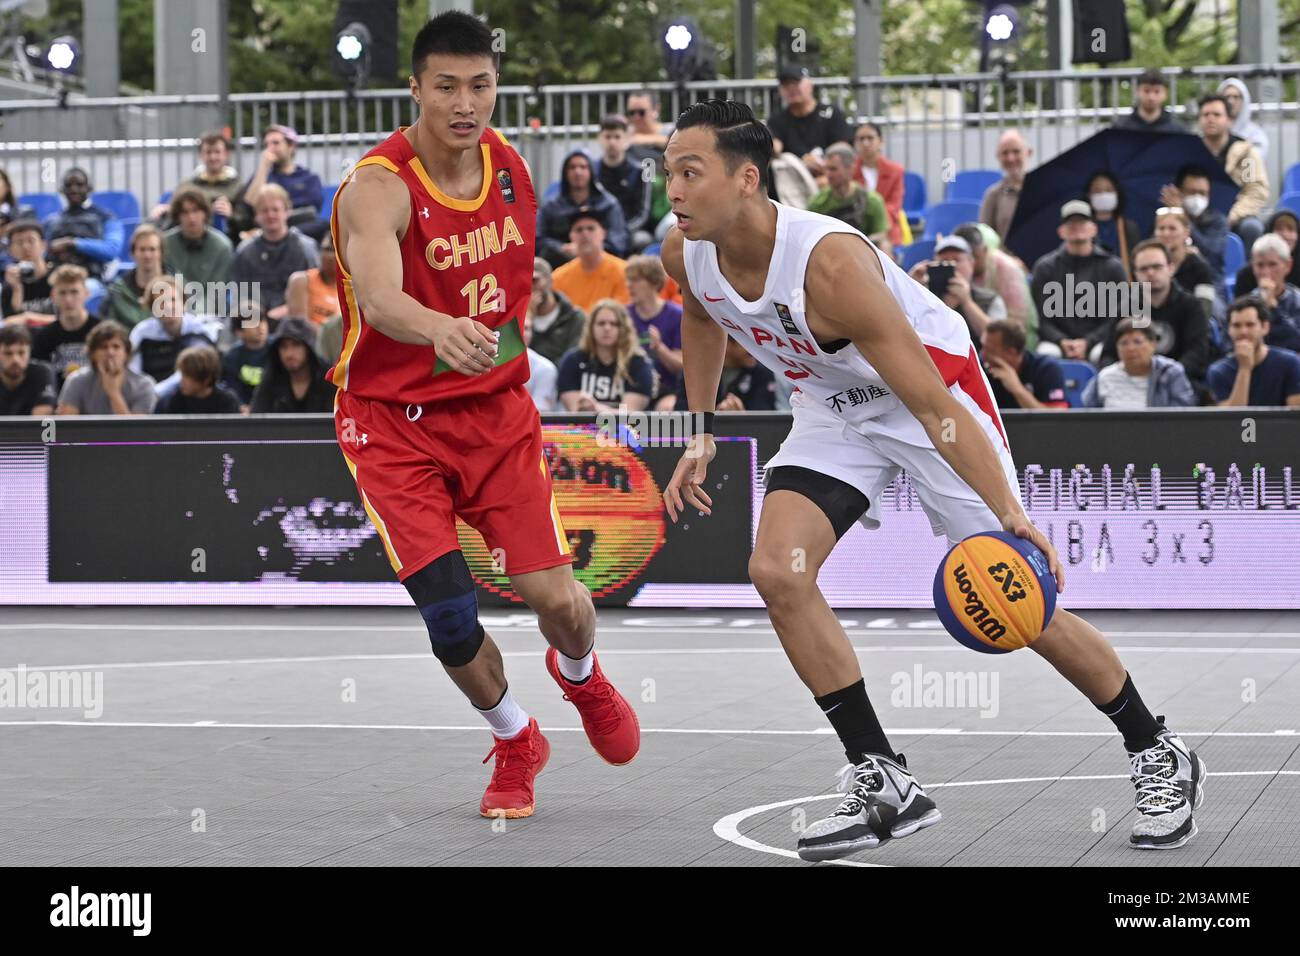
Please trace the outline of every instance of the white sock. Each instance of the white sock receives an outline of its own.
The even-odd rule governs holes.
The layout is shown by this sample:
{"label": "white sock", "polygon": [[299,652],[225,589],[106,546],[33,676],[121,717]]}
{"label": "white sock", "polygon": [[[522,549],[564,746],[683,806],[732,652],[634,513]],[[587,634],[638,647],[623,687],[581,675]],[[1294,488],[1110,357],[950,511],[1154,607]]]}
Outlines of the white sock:
{"label": "white sock", "polygon": [[516,702],[507,688],[499,702],[493,708],[485,710],[475,707],[488,723],[496,737],[503,740],[516,737],[528,727],[530,717]]}
{"label": "white sock", "polygon": [[561,652],[557,652],[558,666],[562,676],[570,682],[580,682],[589,677],[593,669],[593,661],[594,645],[581,659],[571,659]]}

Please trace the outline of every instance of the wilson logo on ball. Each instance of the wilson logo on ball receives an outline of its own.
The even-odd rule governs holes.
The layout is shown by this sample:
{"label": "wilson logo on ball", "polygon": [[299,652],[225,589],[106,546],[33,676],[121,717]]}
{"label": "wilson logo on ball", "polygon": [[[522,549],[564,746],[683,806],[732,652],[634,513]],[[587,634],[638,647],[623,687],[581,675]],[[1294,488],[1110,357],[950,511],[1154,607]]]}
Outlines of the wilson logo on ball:
{"label": "wilson logo on ball", "polygon": [[1041,634],[1055,610],[1055,585],[1046,556],[1029,541],[1004,531],[975,534],[951,547],[936,571],[933,590],[936,611],[946,630],[963,645],[985,653],[1004,653],[1027,646]]}
{"label": "wilson logo on ball", "polygon": [[[990,640],[996,640],[1006,635],[1006,626],[992,615],[969,578],[964,563],[955,568],[953,574],[957,589],[964,595],[963,613],[969,618],[979,632]],[[1010,580],[1010,573],[1006,577]],[[1019,596],[1023,596],[1022,590]]]}

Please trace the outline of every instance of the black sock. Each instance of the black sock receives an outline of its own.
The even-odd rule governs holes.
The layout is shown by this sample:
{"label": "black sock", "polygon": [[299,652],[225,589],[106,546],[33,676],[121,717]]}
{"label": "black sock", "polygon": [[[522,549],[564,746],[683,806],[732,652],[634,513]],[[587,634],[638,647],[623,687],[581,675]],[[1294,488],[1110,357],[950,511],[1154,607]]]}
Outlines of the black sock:
{"label": "black sock", "polygon": [[1155,735],[1163,729],[1156,718],[1152,716],[1136,690],[1130,676],[1126,672],[1126,680],[1118,696],[1108,704],[1098,705],[1098,709],[1111,719],[1123,737],[1126,748],[1131,752],[1139,752],[1155,745]]}
{"label": "black sock", "polygon": [[856,683],[821,697],[815,697],[815,701],[826,715],[844,746],[848,760],[855,765],[862,762],[865,754],[879,754],[894,758],[895,754],[888,741],[866,693],[864,678]]}

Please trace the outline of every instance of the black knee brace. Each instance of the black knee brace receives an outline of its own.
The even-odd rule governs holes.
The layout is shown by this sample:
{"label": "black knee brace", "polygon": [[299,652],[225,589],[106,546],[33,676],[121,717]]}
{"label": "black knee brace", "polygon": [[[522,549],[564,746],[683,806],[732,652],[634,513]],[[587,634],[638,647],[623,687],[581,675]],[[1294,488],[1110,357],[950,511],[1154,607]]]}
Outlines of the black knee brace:
{"label": "black knee brace", "polygon": [[427,625],[433,654],[445,666],[457,667],[470,663],[475,657],[484,640],[485,632],[478,620],[478,608],[474,581],[462,553],[458,550],[447,553],[408,577],[404,583]]}

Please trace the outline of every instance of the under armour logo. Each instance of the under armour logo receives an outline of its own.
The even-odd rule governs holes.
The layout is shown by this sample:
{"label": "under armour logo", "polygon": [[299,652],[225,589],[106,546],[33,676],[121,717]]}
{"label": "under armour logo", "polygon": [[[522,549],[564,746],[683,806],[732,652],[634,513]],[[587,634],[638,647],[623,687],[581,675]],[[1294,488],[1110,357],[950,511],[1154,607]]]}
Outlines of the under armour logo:
{"label": "under armour logo", "polygon": [[426,219],[430,218],[430,213],[428,207],[422,207],[421,216]]}

